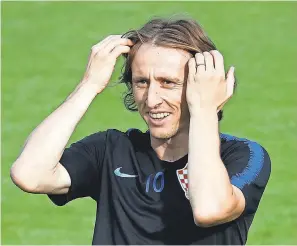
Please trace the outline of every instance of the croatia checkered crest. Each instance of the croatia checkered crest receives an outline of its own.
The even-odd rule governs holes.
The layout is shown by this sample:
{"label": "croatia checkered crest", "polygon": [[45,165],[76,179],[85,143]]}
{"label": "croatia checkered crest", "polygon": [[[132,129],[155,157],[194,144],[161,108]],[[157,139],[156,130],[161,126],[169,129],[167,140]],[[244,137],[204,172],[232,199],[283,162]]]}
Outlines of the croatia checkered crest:
{"label": "croatia checkered crest", "polygon": [[184,168],[176,170],[177,177],[181,186],[185,193],[185,197],[188,199],[189,199],[188,192],[188,171],[187,167],[188,163],[187,163]]}

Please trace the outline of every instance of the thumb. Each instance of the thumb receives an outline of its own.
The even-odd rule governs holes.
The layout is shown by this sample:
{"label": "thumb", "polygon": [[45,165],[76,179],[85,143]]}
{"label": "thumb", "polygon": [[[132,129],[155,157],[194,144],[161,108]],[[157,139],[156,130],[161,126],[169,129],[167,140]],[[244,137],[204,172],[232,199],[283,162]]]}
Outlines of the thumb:
{"label": "thumb", "polygon": [[231,67],[227,73],[226,80],[227,86],[226,97],[228,98],[232,96],[234,91],[235,78],[234,74],[235,72],[235,68],[236,67],[232,66]]}

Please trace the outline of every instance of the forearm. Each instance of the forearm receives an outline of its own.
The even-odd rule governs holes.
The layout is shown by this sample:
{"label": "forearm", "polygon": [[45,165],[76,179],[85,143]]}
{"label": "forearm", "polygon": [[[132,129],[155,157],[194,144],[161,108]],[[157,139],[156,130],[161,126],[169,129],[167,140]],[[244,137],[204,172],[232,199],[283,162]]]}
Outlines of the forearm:
{"label": "forearm", "polygon": [[198,216],[213,215],[217,214],[220,210],[224,209],[232,203],[232,197],[233,189],[229,179],[227,171],[220,157],[220,147],[219,126],[216,109],[201,109],[196,112],[196,114],[191,116],[189,136],[189,157],[188,161],[189,183],[189,192],[191,205],[194,213],[199,213]]}
{"label": "forearm", "polygon": [[64,103],[60,106],[51,114],[30,134],[20,155],[13,165],[12,170],[15,174],[24,176],[36,179],[51,172],[53,172],[60,159],[69,139],[78,123],[87,110],[92,101],[96,97],[96,92],[88,85],[80,84],[72,94],[68,97]]}

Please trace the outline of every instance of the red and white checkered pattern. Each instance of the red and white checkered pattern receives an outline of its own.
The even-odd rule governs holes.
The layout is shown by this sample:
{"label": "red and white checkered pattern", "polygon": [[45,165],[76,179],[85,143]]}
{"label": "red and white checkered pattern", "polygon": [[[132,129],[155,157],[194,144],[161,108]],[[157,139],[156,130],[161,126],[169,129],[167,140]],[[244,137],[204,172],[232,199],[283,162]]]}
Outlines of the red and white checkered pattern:
{"label": "red and white checkered pattern", "polygon": [[189,199],[188,194],[188,176],[187,163],[183,169],[178,169],[176,172],[179,182],[181,186],[185,193],[186,198]]}

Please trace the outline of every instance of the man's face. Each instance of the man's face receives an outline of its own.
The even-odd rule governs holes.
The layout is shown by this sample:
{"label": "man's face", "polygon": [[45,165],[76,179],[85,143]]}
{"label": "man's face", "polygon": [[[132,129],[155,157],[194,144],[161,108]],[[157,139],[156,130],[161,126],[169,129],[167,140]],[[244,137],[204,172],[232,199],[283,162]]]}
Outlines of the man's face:
{"label": "man's face", "polygon": [[189,126],[189,113],[186,100],[187,63],[191,56],[188,52],[178,49],[169,48],[154,46],[150,44],[143,44],[139,49],[136,54],[132,64],[132,86],[134,98],[140,114],[148,125],[151,135],[156,138],[161,139],[167,139],[172,137],[182,130],[187,130]]}

